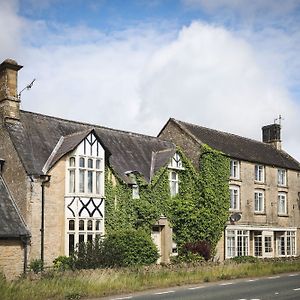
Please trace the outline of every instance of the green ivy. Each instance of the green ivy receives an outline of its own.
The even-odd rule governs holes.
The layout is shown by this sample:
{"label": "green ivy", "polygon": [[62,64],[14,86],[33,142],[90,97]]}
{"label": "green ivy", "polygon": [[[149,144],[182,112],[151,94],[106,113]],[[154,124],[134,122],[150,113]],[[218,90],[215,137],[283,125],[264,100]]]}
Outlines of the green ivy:
{"label": "green ivy", "polygon": [[[220,152],[212,149],[206,145],[201,148],[200,167],[200,172],[196,171],[194,167],[190,161],[178,147],[177,151],[181,157],[183,165],[183,170],[179,170],[179,193],[174,197],[170,197],[169,178],[169,171],[167,166],[160,169],[148,184],[141,175],[136,176],[137,183],[139,186],[139,199],[132,199],[132,189],[114,174],[111,168],[107,167],[105,174],[106,201],[105,206],[105,224],[107,233],[125,228],[139,229],[143,229],[150,233],[152,225],[156,223],[162,215],[167,217],[173,229],[175,235],[175,239],[180,249],[185,243],[205,240],[210,242],[214,247],[221,236],[228,216],[229,202],[229,189],[228,185],[229,163],[229,159]],[[114,177],[115,182],[113,183],[112,177]]]}

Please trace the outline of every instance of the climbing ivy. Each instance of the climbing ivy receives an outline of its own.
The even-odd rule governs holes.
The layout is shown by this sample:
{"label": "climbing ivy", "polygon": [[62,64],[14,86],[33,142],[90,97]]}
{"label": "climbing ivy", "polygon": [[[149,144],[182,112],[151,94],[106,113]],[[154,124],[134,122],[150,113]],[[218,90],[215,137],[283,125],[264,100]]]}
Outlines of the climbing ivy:
{"label": "climbing ivy", "polygon": [[132,199],[132,189],[114,174],[113,170],[107,166],[105,174],[106,201],[105,208],[105,223],[107,233],[124,228],[144,229],[150,233],[152,225],[156,223],[162,215],[168,218],[175,234],[175,238],[180,250],[183,245],[190,242],[205,240],[215,246],[221,236],[228,216],[229,202],[228,173],[229,175],[229,159],[220,152],[212,149],[205,145],[201,148],[200,167],[200,172],[196,170],[190,161],[178,147],[177,151],[182,159],[183,169],[178,171],[179,175],[179,193],[174,197],[170,197],[169,176],[169,171],[167,166],[160,169],[148,184],[141,175],[136,175],[136,180],[139,187],[139,199]]}
{"label": "climbing ivy", "polygon": [[207,145],[203,145],[201,150],[202,150],[200,157],[200,174],[201,196],[201,204],[203,216],[202,215],[203,225],[202,229],[205,232],[203,238],[211,242],[214,247],[221,237],[227,220],[228,220],[228,213],[230,205],[229,188],[230,159],[221,152],[213,149]]}

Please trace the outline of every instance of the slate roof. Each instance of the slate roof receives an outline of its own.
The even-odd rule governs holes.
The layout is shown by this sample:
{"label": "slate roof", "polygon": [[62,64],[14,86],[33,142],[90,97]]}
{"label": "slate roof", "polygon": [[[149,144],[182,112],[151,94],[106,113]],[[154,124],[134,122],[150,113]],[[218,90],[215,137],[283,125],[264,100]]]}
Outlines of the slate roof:
{"label": "slate roof", "polygon": [[109,163],[114,170],[125,182],[129,182],[128,177],[125,173],[131,170],[139,172],[149,182],[151,178],[151,169],[155,170],[167,164],[171,156],[165,156],[161,159],[156,161],[153,167],[152,157],[153,153],[165,150],[170,150],[169,154],[175,151],[175,145],[167,141],[163,141],[158,138],[134,133],[117,130],[90,124],[77,122],[25,111],[20,111],[20,122],[10,123],[6,123],[7,130],[23,164],[28,175],[39,175],[43,174],[43,168],[60,139],[64,137],[60,146],[56,154],[52,158],[54,163],[77,144],[79,140],[84,138],[92,129],[98,137],[108,156]]}
{"label": "slate roof", "polygon": [[194,124],[188,123],[171,118],[168,122],[173,122],[178,125],[181,129],[194,138],[194,140],[200,144],[206,144],[215,149],[221,151],[232,158],[252,162],[289,169],[300,171],[300,163],[284,151],[275,149],[272,145],[251,139],[228,133],[199,126]]}
{"label": "slate roof", "polygon": [[25,224],[21,217],[9,191],[3,179],[0,174],[0,238],[19,238],[23,236],[30,236],[29,232],[26,228]]}

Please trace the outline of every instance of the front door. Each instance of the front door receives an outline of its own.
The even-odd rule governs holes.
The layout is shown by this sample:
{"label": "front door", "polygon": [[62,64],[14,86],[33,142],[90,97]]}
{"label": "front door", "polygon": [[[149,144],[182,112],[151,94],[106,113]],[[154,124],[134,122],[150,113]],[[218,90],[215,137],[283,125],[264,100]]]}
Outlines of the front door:
{"label": "front door", "polygon": [[157,261],[158,264],[161,263],[162,247],[161,227],[162,226],[157,225],[156,225],[152,227],[152,230],[151,235],[152,239],[158,250],[159,257]]}
{"label": "front door", "polygon": [[264,254],[263,256],[267,258],[272,257],[274,257],[274,236],[273,232],[263,232],[263,244]]}

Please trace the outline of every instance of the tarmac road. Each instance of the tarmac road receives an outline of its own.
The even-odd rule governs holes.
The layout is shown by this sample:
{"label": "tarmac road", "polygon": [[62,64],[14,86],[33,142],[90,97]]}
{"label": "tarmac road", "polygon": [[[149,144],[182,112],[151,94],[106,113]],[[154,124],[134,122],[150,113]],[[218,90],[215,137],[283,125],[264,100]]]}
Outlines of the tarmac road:
{"label": "tarmac road", "polygon": [[198,285],[194,285],[158,290],[152,290],[141,293],[103,298],[98,299],[121,300],[129,299],[136,300],[153,300],[170,299],[175,300],[179,299],[194,300],[253,300],[300,300],[300,272],[296,273],[284,274],[269,277],[233,280],[210,283],[203,283]]}

